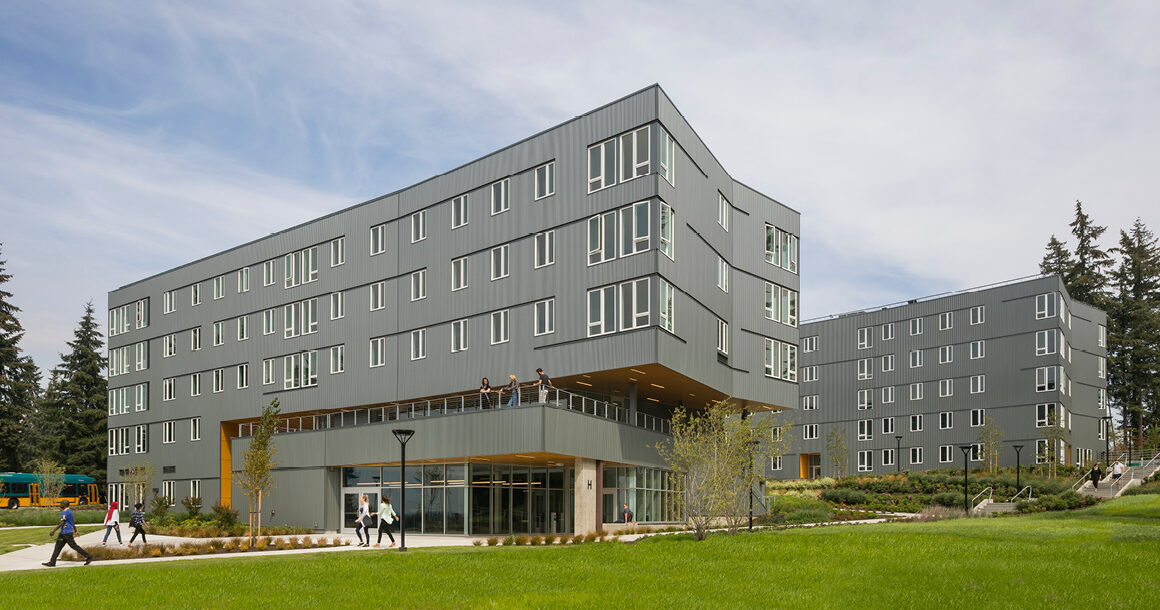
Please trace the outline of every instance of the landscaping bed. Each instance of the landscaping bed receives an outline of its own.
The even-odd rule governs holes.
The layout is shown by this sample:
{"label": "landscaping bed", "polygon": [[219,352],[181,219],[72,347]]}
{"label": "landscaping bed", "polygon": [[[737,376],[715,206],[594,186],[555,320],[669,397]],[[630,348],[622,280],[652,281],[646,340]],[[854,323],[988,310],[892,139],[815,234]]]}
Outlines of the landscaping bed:
{"label": "landscaping bed", "polygon": [[[254,551],[265,551],[324,548],[347,546],[352,545],[350,540],[337,537],[290,537],[274,538],[262,536],[252,546],[248,539],[213,539],[196,542],[166,543],[123,547],[119,546],[102,546],[84,547],[97,560],[110,560],[167,557],[221,554]],[[65,551],[59,559],[66,561],[81,561],[84,560],[72,551]]]}

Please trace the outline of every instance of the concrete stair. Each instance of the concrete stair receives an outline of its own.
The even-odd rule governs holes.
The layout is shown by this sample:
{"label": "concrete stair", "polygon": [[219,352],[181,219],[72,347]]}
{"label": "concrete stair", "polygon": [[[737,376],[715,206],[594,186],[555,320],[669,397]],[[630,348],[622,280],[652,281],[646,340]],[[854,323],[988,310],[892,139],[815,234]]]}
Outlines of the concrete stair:
{"label": "concrete stair", "polygon": [[1001,513],[1010,513],[1015,511],[1015,502],[988,502],[988,503],[977,508],[978,514],[985,516],[989,516]]}
{"label": "concrete stair", "polygon": [[1134,486],[1140,485],[1142,481],[1150,477],[1160,469],[1160,460],[1153,460],[1148,466],[1140,465],[1127,467],[1123,475],[1118,483],[1112,480],[1110,473],[1100,480],[1098,488],[1094,488],[1090,479],[1084,482],[1076,491],[1081,494],[1107,499],[1119,497],[1126,490]]}

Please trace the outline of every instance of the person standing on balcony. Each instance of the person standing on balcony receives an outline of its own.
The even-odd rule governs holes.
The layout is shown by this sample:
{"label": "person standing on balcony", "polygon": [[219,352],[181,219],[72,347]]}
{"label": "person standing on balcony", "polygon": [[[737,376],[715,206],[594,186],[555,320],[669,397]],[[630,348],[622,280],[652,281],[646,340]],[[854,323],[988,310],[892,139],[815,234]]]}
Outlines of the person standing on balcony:
{"label": "person standing on balcony", "polygon": [[554,387],[549,376],[545,374],[542,368],[537,368],[536,371],[538,378],[534,383],[538,388],[538,398],[541,403],[547,402],[548,390],[549,387]]}
{"label": "person standing on balcony", "polygon": [[510,383],[506,387],[510,394],[507,404],[508,407],[514,407],[519,405],[519,382],[514,374],[509,374]]}
{"label": "person standing on balcony", "polygon": [[479,390],[480,394],[480,405],[481,409],[490,409],[492,408],[490,396],[491,390],[488,378],[484,377],[481,381],[481,386]]}

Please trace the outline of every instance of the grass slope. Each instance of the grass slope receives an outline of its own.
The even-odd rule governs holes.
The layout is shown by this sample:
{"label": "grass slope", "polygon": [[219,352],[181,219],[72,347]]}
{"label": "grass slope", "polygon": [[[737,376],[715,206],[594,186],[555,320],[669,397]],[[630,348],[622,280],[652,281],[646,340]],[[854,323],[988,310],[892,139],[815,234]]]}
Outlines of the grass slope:
{"label": "grass slope", "polygon": [[[1160,574],[1149,566],[1160,565],[1160,496],[1139,496],[1069,514],[802,529],[714,537],[699,543],[683,536],[660,536],[634,544],[602,543],[560,548],[453,548],[400,553],[376,551],[104,567],[0,575],[7,607],[119,605],[147,599],[151,605],[198,607],[290,605],[299,606],[350,606],[366,604],[411,607],[681,607],[838,607],[851,608],[1004,607],[1160,607]],[[1131,587],[1109,585],[1113,582],[1131,581]]]}
{"label": "grass slope", "polygon": [[[28,545],[39,545],[53,542],[54,538],[49,538],[48,534],[51,528],[46,527],[42,529],[0,529],[0,554],[23,549]],[[79,535],[104,529],[100,526],[78,526]]]}

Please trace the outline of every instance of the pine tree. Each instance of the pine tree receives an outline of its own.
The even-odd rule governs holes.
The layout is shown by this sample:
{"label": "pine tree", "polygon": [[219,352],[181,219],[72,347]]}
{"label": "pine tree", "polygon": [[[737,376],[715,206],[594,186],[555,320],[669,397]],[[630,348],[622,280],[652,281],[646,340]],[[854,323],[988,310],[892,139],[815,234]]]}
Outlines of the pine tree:
{"label": "pine tree", "polygon": [[47,388],[40,393],[28,415],[28,424],[21,443],[21,453],[27,458],[25,463],[30,463],[38,459],[49,459],[62,463],[63,450],[61,444],[64,412],[60,394],[60,380],[62,372],[58,367],[51,371]]}
{"label": "pine tree", "polygon": [[1112,265],[1112,258],[1098,246],[1098,240],[1108,227],[1094,225],[1088,215],[1083,211],[1082,202],[1077,200],[1075,207],[1076,217],[1069,225],[1076,242],[1073,265],[1070,276],[1065,278],[1065,284],[1071,297],[1082,302],[1102,308],[1107,297],[1108,272]]}
{"label": "pine tree", "polygon": [[1145,428],[1160,425],[1160,406],[1156,403],[1160,393],[1160,382],[1156,374],[1160,367],[1160,252],[1155,235],[1137,218],[1130,232],[1120,231],[1119,246],[1111,251],[1120,257],[1119,264],[1111,274],[1114,296],[1108,301],[1109,349],[1108,376],[1109,392],[1112,403],[1120,408],[1125,434],[1134,433],[1137,448],[1142,445]]}
{"label": "pine tree", "polygon": [[24,331],[16,315],[21,310],[11,303],[12,294],[3,289],[12,276],[5,272],[6,261],[0,258],[0,471],[22,471],[26,464],[19,451],[19,445],[26,432],[27,421],[37,390],[36,384],[39,374],[30,358],[22,355],[20,344]]}
{"label": "pine tree", "polygon": [[85,305],[85,312],[74,334],[74,340],[67,343],[72,350],[62,357],[59,397],[62,413],[60,438],[61,460],[71,474],[86,474],[104,482],[106,471],[107,406],[107,382],[103,372],[107,362],[102,355],[103,337],[93,316],[94,307],[90,302]]}
{"label": "pine tree", "polygon": [[1046,247],[1046,252],[1040,264],[1040,270],[1042,274],[1048,275],[1052,274],[1060,276],[1064,281],[1066,286],[1073,271],[1075,264],[1070,252],[1066,249],[1066,242],[1059,241],[1053,233]]}

